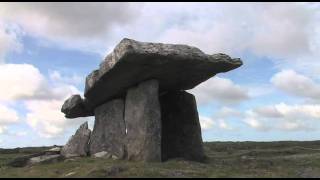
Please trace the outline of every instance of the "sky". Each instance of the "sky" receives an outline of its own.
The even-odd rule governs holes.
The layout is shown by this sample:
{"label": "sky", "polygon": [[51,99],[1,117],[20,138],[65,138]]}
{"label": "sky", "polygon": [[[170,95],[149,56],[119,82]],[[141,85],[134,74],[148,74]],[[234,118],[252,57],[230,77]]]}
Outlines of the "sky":
{"label": "sky", "polygon": [[204,141],[245,141],[320,140],[320,40],[320,3],[165,3],[49,3],[1,3],[0,5],[0,148],[9,148],[30,146],[63,145],[83,122],[87,121],[92,129],[94,122],[94,117],[66,119],[60,110],[64,100],[73,94],[83,94],[86,77],[123,38],[131,38],[139,41],[184,44],[197,47],[207,54],[224,53],[234,58],[241,58],[244,63],[241,67],[226,73],[221,73],[188,91],[195,94]]}

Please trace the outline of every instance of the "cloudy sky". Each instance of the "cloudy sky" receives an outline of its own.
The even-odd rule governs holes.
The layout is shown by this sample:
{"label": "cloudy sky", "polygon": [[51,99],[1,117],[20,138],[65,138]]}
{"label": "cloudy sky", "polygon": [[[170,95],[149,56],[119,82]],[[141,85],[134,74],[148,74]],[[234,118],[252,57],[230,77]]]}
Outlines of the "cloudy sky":
{"label": "cloudy sky", "polygon": [[82,122],[88,121],[92,128],[94,118],[65,119],[60,109],[65,99],[72,94],[78,93],[82,94],[84,89],[84,81],[87,74],[97,67],[102,60],[122,38],[126,37],[141,41],[186,44],[198,47],[207,54],[225,53],[233,57],[240,57],[245,65],[227,73],[221,73],[189,91],[196,95],[204,141],[237,141],[314,140],[320,139],[320,26],[320,4],[316,3],[0,3],[0,147],[14,147],[64,144]]}

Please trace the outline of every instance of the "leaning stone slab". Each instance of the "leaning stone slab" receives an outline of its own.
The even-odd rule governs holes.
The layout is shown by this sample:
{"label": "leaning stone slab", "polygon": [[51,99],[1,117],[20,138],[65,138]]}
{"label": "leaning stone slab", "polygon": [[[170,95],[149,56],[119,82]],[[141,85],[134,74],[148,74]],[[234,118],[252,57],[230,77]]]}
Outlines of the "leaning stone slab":
{"label": "leaning stone slab", "polygon": [[157,80],[150,80],[141,83],[136,86],[129,89],[127,93],[125,105],[125,120],[127,128],[127,151],[129,160],[138,160],[150,162],[157,162],[161,161],[161,119],[160,106],[158,96],[158,89],[159,85]]}
{"label": "leaning stone slab", "polygon": [[120,99],[116,99],[108,102],[100,106],[95,109],[95,122],[93,131],[91,136],[90,145],[90,154],[93,155],[100,152],[105,151],[120,158],[124,158],[125,154],[125,133],[124,110],[124,100]]}
{"label": "leaning stone slab", "polygon": [[8,163],[8,166],[15,167],[22,167],[30,165],[32,165],[40,163],[51,163],[60,161],[64,159],[63,156],[60,155],[60,150],[59,152],[57,151],[46,150],[46,151],[41,152],[23,156],[19,157],[18,157],[14,159]]}
{"label": "leaning stone slab", "polygon": [[88,129],[88,124],[86,121],[85,123],[81,125],[74,135],[70,138],[66,145],[64,146],[63,147],[61,151],[61,155],[68,158],[71,157],[83,156],[87,156],[89,149],[89,142],[91,131],[92,130]]}
{"label": "leaning stone slab", "polygon": [[32,165],[42,163],[53,163],[58,162],[63,160],[65,158],[61,155],[59,154],[56,154],[52,155],[44,155],[30,158],[29,162],[27,163],[30,165]]}
{"label": "leaning stone slab", "polygon": [[234,59],[224,54],[219,54],[209,55],[204,53],[199,49],[195,47],[184,45],[141,42],[125,38],[116,46],[112,53],[108,55],[100,65],[99,69],[94,71],[87,77],[85,91],[84,95],[93,107],[100,105],[105,102],[116,97],[125,96],[127,89],[136,84],[149,79],[157,79],[159,82],[159,87],[160,91],[175,90],[185,90],[192,89],[200,83],[219,73],[229,71],[242,65],[241,59]]}
{"label": "leaning stone slab", "polygon": [[169,92],[161,96],[160,97],[161,108],[162,118],[162,160],[164,161],[171,158],[183,158],[188,160],[199,161],[203,161],[207,158],[204,153],[201,131],[195,97],[191,94],[184,91],[175,91],[173,92]]}
{"label": "leaning stone slab", "polygon": [[90,109],[86,103],[81,97],[80,95],[73,95],[65,101],[63,105],[61,110],[65,115],[65,117],[70,118],[84,117],[93,115],[93,111],[91,110]]}

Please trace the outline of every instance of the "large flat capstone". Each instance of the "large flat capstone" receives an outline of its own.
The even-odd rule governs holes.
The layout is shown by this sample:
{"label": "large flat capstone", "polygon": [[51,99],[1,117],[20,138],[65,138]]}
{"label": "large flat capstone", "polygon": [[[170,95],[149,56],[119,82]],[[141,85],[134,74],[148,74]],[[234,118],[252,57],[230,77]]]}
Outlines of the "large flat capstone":
{"label": "large flat capstone", "polygon": [[93,155],[104,151],[116,156],[119,158],[125,158],[125,135],[124,109],[124,101],[121,99],[116,99],[108,102],[100,106],[95,109],[95,122],[93,131],[91,136],[90,145],[90,154]]}
{"label": "large flat capstone", "polygon": [[150,80],[141,83],[137,86],[129,89],[126,97],[125,108],[125,121],[127,128],[127,154],[129,160],[137,160],[149,162],[161,162],[161,116],[159,100],[158,91],[158,80]]}
{"label": "large flat capstone", "polygon": [[204,153],[203,144],[201,133],[201,129],[198,114],[195,97],[191,94],[184,91],[176,91],[172,92],[169,92],[161,96],[160,97],[161,108],[162,122],[162,160],[164,161],[171,158],[184,158],[189,160],[198,161],[205,161],[206,157]]}
{"label": "large flat capstone", "polygon": [[124,96],[128,88],[149,79],[157,79],[159,82],[159,91],[176,90],[186,90],[191,89],[200,83],[219,73],[229,71],[243,65],[240,59],[234,59],[224,54],[219,54],[209,55],[204,53],[198,48],[186,45],[171,44],[153,43],[141,42],[125,38],[116,46],[112,53],[108,55],[100,65],[99,69],[93,71],[86,79],[86,83],[84,96],[88,101],[91,106],[95,107],[117,97]]}

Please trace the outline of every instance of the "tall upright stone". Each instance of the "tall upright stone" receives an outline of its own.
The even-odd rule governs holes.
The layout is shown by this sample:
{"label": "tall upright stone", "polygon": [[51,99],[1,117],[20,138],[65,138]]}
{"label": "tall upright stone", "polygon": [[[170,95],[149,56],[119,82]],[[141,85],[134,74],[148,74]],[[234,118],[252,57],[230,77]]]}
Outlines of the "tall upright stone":
{"label": "tall upright stone", "polygon": [[158,90],[159,92],[159,84],[157,80],[149,80],[144,82],[143,82],[134,87],[130,88],[127,92],[125,106],[125,120],[127,128],[127,142],[128,160],[139,160],[149,162],[161,162],[161,115],[160,108]]}
{"label": "tall upright stone", "polygon": [[87,156],[89,148],[89,145],[88,145],[90,137],[91,131],[92,130],[88,129],[88,124],[89,123],[85,122],[78,128],[76,132],[69,140],[66,145],[62,148],[61,152],[61,156],[62,155],[66,157],[85,156]]}
{"label": "tall upright stone", "polygon": [[205,156],[203,147],[203,143],[201,135],[201,129],[198,114],[195,97],[191,94],[184,91],[172,91],[160,96],[162,124],[162,160],[164,161],[171,158],[184,158],[189,160],[198,161],[204,161],[206,157]]}
{"label": "tall upright stone", "polygon": [[100,152],[105,151],[111,154],[116,156],[121,159],[125,157],[126,153],[125,146],[125,138],[126,134],[125,130],[124,113],[124,101],[121,99],[116,99],[108,102],[95,108],[95,122],[93,131],[91,136],[90,147],[90,154],[93,155]]}

